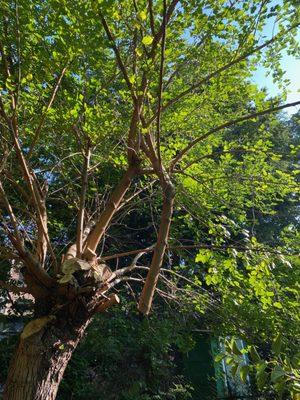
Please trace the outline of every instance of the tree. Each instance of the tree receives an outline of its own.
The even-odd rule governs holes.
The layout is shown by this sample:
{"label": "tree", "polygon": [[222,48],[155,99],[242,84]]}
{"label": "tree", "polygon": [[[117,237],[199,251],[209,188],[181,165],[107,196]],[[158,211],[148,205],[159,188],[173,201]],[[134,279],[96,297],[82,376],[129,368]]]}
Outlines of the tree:
{"label": "tree", "polygon": [[[244,144],[238,135],[236,140],[225,140],[228,130],[300,103],[282,104],[281,98],[268,100],[248,79],[259,61],[273,68],[275,78],[284,84],[280,63],[281,50],[287,47],[292,54],[298,50],[294,37],[299,21],[298,4],[288,1],[275,5],[269,1],[238,1],[136,1],[61,2],[50,0],[38,3],[5,1],[1,3],[2,14],[0,50],[1,54],[0,101],[2,151],[0,193],[3,210],[1,217],[1,259],[14,263],[24,276],[24,287],[1,281],[1,286],[11,291],[29,293],[34,299],[34,315],[23,331],[11,365],[4,395],[4,399],[54,399],[68,361],[95,313],[102,312],[120,300],[113,290],[117,284],[130,281],[143,284],[138,305],[140,314],[149,315],[166,251],[181,250],[187,246],[175,242],[185,238],[177,223],[170,238],[170,231],[173,213],[188,223],[189,203],[198,199],[207,191],[207,178],[220,179],[219,194],[226,193],[227,199],[215,197],[213,205],[208,197],[199,211],[199,218],[221,218],[224,212],[231,212],[243,220],[249,207],[267,212],[269,200],[279,201],[294,190],[294,176],[283,170],[278,173],[267,158],[268,146],[263,140]],[[106,239],[119,210],[129,212],[128,204],[133,204],[138,213],[148,212],[146,204],[160,210],[159,227],[154,222],[151,233],[155,238],[150,246],[117,253],[122,246],[134,244],[129,231],[123,242]],[[262,40],[260,35],[266,22],[275,17],[277,34]],[[145,278],[138,273],[138,259],[151,259]],[[272,181],[272,185],[262,186],[256,175],[262,172]],[[111,270],[107,261],[122,259],[122,268]],[[214,246],[226,245],[221,236]],[[192,246],[202,247],[195,237]],[[261,126],[262,138],[268,129]]]}

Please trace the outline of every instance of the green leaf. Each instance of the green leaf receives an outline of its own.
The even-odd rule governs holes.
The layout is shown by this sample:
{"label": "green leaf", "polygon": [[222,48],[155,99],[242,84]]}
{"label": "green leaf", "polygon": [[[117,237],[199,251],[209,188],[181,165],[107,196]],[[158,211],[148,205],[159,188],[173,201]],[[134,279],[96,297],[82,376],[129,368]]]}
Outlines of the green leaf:
{"label": "green leaf", "polygon": [[142,51],[138,48],[136,48],[135,51],[138,57],[141,57],[142,55]]}
{"label": "green leaf", "polygon": [[226,362],[226,364],[230,365],[234,363],[234,358],[233,357],[229,357],[227,356],[225,360]]}
{"label": "green leaf", "polygon": [[269,374],[264,371],[259,375],[259,377],[257,379],[257,383],[258,387],[260,390],[263,389],[267,381]]}
{"label": "green leaf", "polygon": [[211,254],[209,250],[200,250],[196,256],[195,259],[196,262],[200,262],[204,264],[208,262],[210,260],[211,256]]}
{"label": "green leaf", "polygon": [[264,361],[258,366],[256,375],[258,388],[261,389],[264,387],[269,375],[265,370],[267,366],[267,363]]}
{"label": "green leaf", "polygon": [[218,354],[215,358],[215,362],[217,362],[217,363],[221,361],[226,357],[226,353],[222,353]]}
{"label": "green leaf", "polygon": [[139,13],[139,17],[142,21],[146,20],[147,16],[147,14],[145,10],[143,10]]}
{"label": "green leaf", "polygon": [[153,37],[151,36],[144,36],[142,40],[142,43],[145,45],[151,45],[153,41]]}
{"label": "green leaf", "polygon": [[283,370],[281,366],[277,365],[276,365],[272,371],[271,374],[271,381],[275,383],[275,382],[283,376],[285,375],[285,371]]}
{"label": "green leaf", "polygon": [[239,366],[239,364],[236,364],[232,366],[230,371],[234,377],[235,376],[236,376]]}
{"label": "green leaf", "polygon": [[261,361],[261,359],[257,351],[255,346],[251,346],[250,349],[250,354],[251,358],[254,363],[257,363]]}
{"label": "green leaf", "polygon": [[231,345],[232,352],[236,355],[242,355],[242,353],[238,347],[236,342],[233,338]]}
{"label": "green leaf", "polygon": [[250,369],[248,365],[243,365],[242,367],[241,365],[240,372],[240,377],[243,383],[245,383],[247,379],[248,375]]}

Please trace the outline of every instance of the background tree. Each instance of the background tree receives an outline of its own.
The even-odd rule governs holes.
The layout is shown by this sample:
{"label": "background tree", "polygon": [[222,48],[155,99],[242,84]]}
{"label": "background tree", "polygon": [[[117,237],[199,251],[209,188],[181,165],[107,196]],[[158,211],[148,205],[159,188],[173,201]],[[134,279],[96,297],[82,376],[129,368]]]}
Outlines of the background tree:
{"label": "background tree", "polygon": [[[166,251],[186,248],[190,246],[203,247],[197,234],[188,245],[178,223],[170,233],[172,217],[183,220],[188,226],[191,213],[200,221],[206,221],[211,239],[204,247],[214,248],[221,247],[242,251],[241,258],[246,261],[248,256],[245,247],[237,249],[238,231],[232,243],[228,243],[227,225],[238,220],[241,228],[249,220],[249,211],[269,214],[274,203],[279,203],[296,190],[295,176],[276,164],[276,155],[269,161],[268,125],[260,126],[261,137],[245,143],[242,129],[234,140],[227,139],[229,129],[300,103],[282,104],[281,99],[268,99],[248,81],[258,61],[272,66],[276,80],[283,78],[279,63],[282,47],[296,54],[297,48],[294,37],[299,18],[297,6],[290,1],[275,5],[268,1],[239,2],[213,1],[123,1],[73,2],[63,3],[52,0],[36,4],[25,2],[2,2],[1,37],[1,149],[2,153],[0,194],[3,207],[1,226],[2,259],[13,261],[23,274],[25,286],[9,288],[31,294],[34,299],[34,315],[23,331],[9,371],[4,399],[51,399],[55,397],[67,363],[94,314],[103,311],[120,300],[113,290],[117,284],[130,281],[143,284],[138,303],[139,313],[149,315]],[[131,239],[130,227],[122,244],[110,237],[117,212],[131,212],[130,205],[144,203],[136,208],[141,215],[154,204],[160,215],[153,214],[152,244],[120,254],[116,251],[125,244],[135,245],[139,238]],[[276,34],[271,38],[261,38],[262,27],[276,14]],[[213,262],[211,281],[216,283],[223,277]],[[251,252],[261,252],[250,233]],[[109,269],[107,261],[120,259],[123,263]],[[139,260],[149,260],[149,265],[136,266]],[[170,296],[158,287],[157,293]],[[145,267],[145,277],[137,272]],[[204,260],[201,252],[197,261]]]}

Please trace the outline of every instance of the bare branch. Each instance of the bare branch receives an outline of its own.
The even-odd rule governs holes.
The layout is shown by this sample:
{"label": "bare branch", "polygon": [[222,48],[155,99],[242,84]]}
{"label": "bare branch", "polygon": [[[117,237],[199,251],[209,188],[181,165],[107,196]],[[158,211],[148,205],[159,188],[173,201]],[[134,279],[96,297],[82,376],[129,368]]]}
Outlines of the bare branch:
{"label": "bare branch", "polygon": [[164,69],[165,55],[166,33],[166,0],[163,0],[163,12],[162,33],[161,56],[160,62],[159,81],[158,99],[157,112],[157,123],[156,127],[157,147],[157,151],[159,164],[161,165],[160,139],[160,133],[161,111],[162,94],[163,90],[163,81]]}
{"label": "bare branch", "polygon": [[54,101],[59,88],[61,84],[62,79],[67,69],[68,63],[67,64],[62,70],[53,89],[52,94],[46,107],[41,117],[40,123],[39,124],[34,135],[30,148],[28,155],[29,160],[34,150],[35,146],[39,139],[45,120],[48,112],[52,105]]}
{"label": "bare branch", "polygon": [[[21,168],[24,178],[27,183],[34,201],[35,208],[37,213],[37,222],[39,233],[38,231],[39,236],[38,241],[43,242],[43,255],[46,250],[46,246],[44,240],[49,248],[49,250],[54,264],[54,268],[57,269],[57,263],[55,255],[48,235],[47,222],[47,216],[45,204],[45,199],[41,195],[42,191],[34,174],[30,170],[21,148],[19,140],[18,129],[17,121],[15,116],[13,116],[11,121],[10,128],[12,135],[17,155]],[[44,255],[42,258],[44,259]]]}
{"label": "bare branch", "polygon": [[[278,250],[275,250],[271,248],[263,247],[258,248],[254,248],[238,245],[233,245],[235,244],[229,245],[219,246],[201,243],[189,245],[167,246],[166,249],[174,252],[178,249],[178,251],[185,250],[197,249],[201,248],[206,249],[210,249],[218,251],[227,251],[227,249],[234,249],[243,251],[264,252],[272,254],[283,255],[290,255],[295,253],[284,253]],[[150,253],[154,251],[155,247],[149,247],[142,249],[133,250],[126,252],[119,253],[99,258],[102,261],[106,261],[118,258],[125,257],[139,253],[143,252],[144,253]],[[295,255],[299,255],[296,252]]]}
{"label": "bare branch", "polygon": [[152,35],[155,36],[155,28],[153,12],[153,5],[152,0],[148,0],[148,7],[150,19],[150,26]]}
{"label": "bare branch", "polygon": [[157,242],[154,251],[149,271],[147,275],[146,281],[139,301],[138,310],[143,314],[147,315],[150,311],[155,290],[157,283],[167,244],[173,211],[174,199],[175,194],[173,185],[170,181],[166,181],[162,187],[164,198],[160,224]]}
{"label": "bare branch", "polygon": [[86,150],[84,156],[84,160],[82,172],[82,184],[80,200],[78,216],[77,223],[77,257],[81,257],[83,246],[83,237],[84,223],[85,207],[85,203],[88,181],[88,174],[90,162],[91,154],[91,150],[90,143],[87,143]]}
{"label": "bare branch", "polygon": [[127,71],[122,59],[114,38],[104,17],[102,13],[100,12],[99,11],[100,19],[105,31],[108,38],[111,43],[111,46],[114,52],[116,57],[117,63],[123,75],[125,80],[128,87],[131,92],[132,97],[136,100],[136,95],[135,95],[133,86],[128,76]]}
{"label": "bare branch", "polygon": [[118,284],[122,282],[132,281],[135,282],[140,282],[144,283],[144,279],[131,277],[124,276],[116,279],[107,285],[107,289],[106,291],[111,289]]}
{"label": "bare branch", "polygon": [[11,223],[13,227],[16,246],[17,249],[21,256],[24,252],[23,241],[20,235],[19,234],[19,225],[15,216],[12,208],[7,197],[1,181],[0,182],[0,194],[3,201],[6,209],[9,215]]}
{"label": "bare branch", "polygon": [[[16,115],[12,116],[11,120],[7,117],[0,95],[0,105],[1,113],[7,124],[12,136],[18,159],[24,179],[28,186],[32,196],[37,214],[37,222],[39,233],[38,241],[45,239],[49,248],[54,263],[54,267],[57,268],[57,263],[55,255],[48,236],[47,225],[47,217],[44,199],[41,196],[41,189],[35,176],[30,170],[22,151],[19,140],[18,129],[18,125]],[[26,265],[33,274],[38,276],[46,285],[52,285],[52,279],[35,259],[32,255],[20,247],[18,238],[16,241],[10,234],[11,241],[22,256],[23,259]],[[44,244],[43,247],[45,251]]]}
{"label": "bare branch", "polygon": [[8,283],[0,280],[0,288],[2,288],[14,293],[18,294],[25,293],[30,293],[28,289],[25,287],[19,287]]}
{"label": "bare branch", "polygon": [[134,269],[136,268],[137,261],[148,251],[153,250],[155,246],[151,246],[144,251],[143,250],[138,253],[134,258],[131,264],[127,267],[122,268],[117,270],[113,272],[111,276],[109,277],[108,282],[113,280],[117,277],[119,277],[126,274],[130,272]]}
{"label": "bare branch", "polygon": [[233,154],[241,152],[242,153],[253,153],[257,151],[254,149],[245,149],[242,147],[236,147],[238,148],[233,148],[229,150],[224,151],[220,151],[214,152],[210,154],[206,154],[195,159],[190,162],[183,167],[185,168],[181,168],[180,171],[181,172],[185,171],[193,165],[205,159],[223,155],[226,154]]}
{"label": "bare branch", "polygon": [[30,203],[30,197],[26,191],[23,188],[14,178],[9,172],[8,170],[4,170],[3,173],[3,174],[10,183],[12,185],[18,190],[19,194],[24,198],[27,203]]}
{"label": "bare branch", "polygon": [[2,224],[7,233],[7,235],[11,242],[18,252],[20,259],[22,259],[25,265],[30,273],[42,286],[42,287],[49,288],[53,287],[56,283],[54,279],[49,276],[45,270],[35,258],[32,254],[25,249],[22,242],[20,246],[20,241],[15,238],[11,233],[7,226],[2,221]]}
{"label": "bare branch", "polygon": [[19,10],[19,6],[17,0],[15,3],[15,8],[16,28],[16,32],[18,60],[18,72],[17,85],[17,89],[15,99],[15,103],[17,109],[18,106],[18,102],[20,89],[21,79],[21,33],[20,29]]}

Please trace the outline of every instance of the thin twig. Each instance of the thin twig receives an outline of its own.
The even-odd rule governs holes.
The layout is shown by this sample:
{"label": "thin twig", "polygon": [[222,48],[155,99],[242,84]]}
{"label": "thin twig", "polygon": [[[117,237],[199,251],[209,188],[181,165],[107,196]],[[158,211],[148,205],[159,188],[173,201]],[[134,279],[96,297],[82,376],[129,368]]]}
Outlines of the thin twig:
{"label": "thin twig", "polygon": [[155,36],[155,28],[153,12],[153,5],[152,0],[148,0],[148,8],[150,19],[150,26],[152,35]]}
{"label": "thin twig", "polygon": [[30,159],[34,150],[35,147],[39,139],[45,120],[48,112],[52,105],[54,101],[59,88],[60,87],[63,76],[64,76],[68,66],[68,62],[65,67],[62,70],[53,89],[51,96],[47,105],[41,117],[40,122],[37,128],[32,141],[28,154],[28,159]]}
{"label": "thin twig", "polygon": [[[153,39],[151,53],[151,57],[154,57],[156,49],[159,43],[163,36],[164,28],[163,23],[162,23]],[[164,22],[167,26],[172,16],[177,4],[179,3],[179,0],[172,0],[165,14],[165,20]]]}
{"label": "thin twig", "polygon": [[161,165],[161,161],[160,140],[160,134],[161,112],[161,108],[163,88],[163,81],[164,69],[165,55],[166,33],[166,0],[163,0],[163,13],[162,32],[161,55],[160,63],[159,80],[158,100],[157,111],[157,123],[156,127],[157,149],[157,153],[158,157],[159,165]]}
{"label": "thin twig", "polygon": [[101,12],[99,12],[100,19],[105,31],[108,38],[111,43],[110,43],[116,57],[117,63],[122,73],[133,98],[134,99],[136,100],[136,95],[135,95],[132,83],[130,81],[126,68],[124,64],[119,50],[117,46],[114,38],[106,21],[106,20]]}
{"label": "thin twig", "polygon": [[174,104],[187,95],[204,84],[206,84],[213,78],[219,75],[226,70],[235,65],[254,54],[280,39],[286,34],[300,25],[299,23],[297,23],[288,28],[284,32],[280,32],[272,38],[268,40],[262,44],[247,52],[219,68],[198,82],[192,85],[188,88],[172,99],[167,102],[163,107],[163,111],[164,110]]}
{"label": "thin twig", "polygon": [[187,152],[193,148],[196,144],[205,139],[211,135],[226,128],[228,128],[236,124],[250,119],[255,118],[272,113],[282,110],[286,108],[293,107],[299,105],[300,101],[297,101],[292,103],[288,103],[280,106],[274,107],[253,113],[242,116],[234,120],[228,121],[217,127],[212,129],[203,135],[195,139],[188,144],[184,149],[180,151],[177,155],[171,162],[170,166],[170,170],[173,170],[176,165],[183,157]]}
{"label": "thin twig", "polygon": [[[227,251],[227,249],[234,249],[242,251],[264,252],[272,254],[283,255],[296,255],[299,253],[284,253],[280,250],[276,250],[264,247],[257,248],[253,248],[244,246],[227,245],[221,246],[199,243],[201,244],[185,245],[171,246],[167,246],[167,249],[173,251],[179,250],[200,249],[198,248],[210,249],[220,251]],[[150,247],[146,247],[148,248],[133,250],[129,251],[106,256],[100,258],[101,261],[106,261],[118,258],[125,257],[139,253],[143,252],[148,253],[153,252],[154,248]]]}
{"label": "thin twig", "polygon": [[9,291],[17,294],[26,293],[30,293],[28,289],[25,287],[19,287],[8,283],[1,280],[0,281],[0,287]]}

